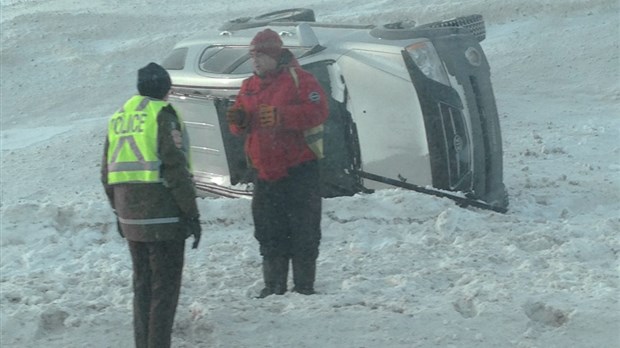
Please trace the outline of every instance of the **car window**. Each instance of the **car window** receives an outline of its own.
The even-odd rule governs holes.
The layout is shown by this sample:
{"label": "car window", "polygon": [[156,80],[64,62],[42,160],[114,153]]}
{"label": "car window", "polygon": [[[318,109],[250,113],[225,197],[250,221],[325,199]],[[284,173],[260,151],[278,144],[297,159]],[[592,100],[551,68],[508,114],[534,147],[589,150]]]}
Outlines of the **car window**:
{"label": "car window", "polygon": [[[199,65],[200,70],[210,73],[223,74],[250,74],[253,70],[252,64],[247,46],[210,46],[205,49],[200,58]],[[297,58],[306,53],[309,49],[296,47],[297,48],[289,48]]]}
{"label": "car window", "polygon": [[163,67],[168,70],[183,70],[184,68],[186,58],[188,50],[188,48],[180,48],[174,50],[166,57],[162,63]]}
{"label": "car window", "polygon": [[222,74],[223,73],[229,73],[242,63],[248,60],[249,56],[247,47],[234,47],[214,46],[210,46],[202,54],[199,65],[200,69],[206,72]]}

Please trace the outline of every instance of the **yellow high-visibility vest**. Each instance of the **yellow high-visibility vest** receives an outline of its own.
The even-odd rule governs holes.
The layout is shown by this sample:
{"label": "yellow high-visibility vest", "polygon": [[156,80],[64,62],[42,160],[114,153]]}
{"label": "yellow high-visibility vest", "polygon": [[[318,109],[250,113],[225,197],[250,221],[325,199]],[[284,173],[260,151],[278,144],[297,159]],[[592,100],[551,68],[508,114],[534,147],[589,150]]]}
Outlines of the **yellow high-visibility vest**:
{"label": "yellow high-visibility vest", "polygon": [[157,117],[162,108],[168,105],[168,102],[141,96],[134,96],[124,104],[124,106],[111,117],[108,124],[108,136],[109,146],[107,154],[108,178],[108,184],[135,183],[154,183],[163,182],[160,173],[161,162],[158,153],[158,128]]}

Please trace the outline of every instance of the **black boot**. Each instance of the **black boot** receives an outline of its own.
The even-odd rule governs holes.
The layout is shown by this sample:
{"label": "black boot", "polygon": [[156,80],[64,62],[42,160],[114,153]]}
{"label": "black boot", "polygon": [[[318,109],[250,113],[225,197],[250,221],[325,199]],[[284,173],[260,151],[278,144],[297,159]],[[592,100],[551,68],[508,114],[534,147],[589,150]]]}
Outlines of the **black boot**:
{"label": "black boot", "polygon": [[305,295],[310,295],[315,294],[314,287],[315,278],[316,274],[316,258],[293,257],[292,261],[293,269],[293,273],[294,287],[292,291]]}
{"label": "black boot", "polygon": [[264,298],[272,294],[283,295],[287,290],[287,280],[289,264],[289,259],[286,257],[279,256],[275,257],[264,257],[262,267],[265,286],[260,292],[257,298]]}

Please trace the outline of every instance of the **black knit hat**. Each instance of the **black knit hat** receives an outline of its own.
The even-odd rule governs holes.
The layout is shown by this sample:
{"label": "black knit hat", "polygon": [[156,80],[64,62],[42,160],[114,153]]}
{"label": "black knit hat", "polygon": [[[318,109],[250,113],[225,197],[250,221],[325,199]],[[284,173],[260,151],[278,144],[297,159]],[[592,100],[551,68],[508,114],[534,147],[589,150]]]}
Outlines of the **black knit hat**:
{"label": "black knit hat", "polygon": [[158,64],[151,62],[146,66],[138,70],[138,77],[137,88],[140,94],[141,95],[151,97],[157,99],[163,99],[169,91],[171,87],[171,81],[170,76],[166,70]]}

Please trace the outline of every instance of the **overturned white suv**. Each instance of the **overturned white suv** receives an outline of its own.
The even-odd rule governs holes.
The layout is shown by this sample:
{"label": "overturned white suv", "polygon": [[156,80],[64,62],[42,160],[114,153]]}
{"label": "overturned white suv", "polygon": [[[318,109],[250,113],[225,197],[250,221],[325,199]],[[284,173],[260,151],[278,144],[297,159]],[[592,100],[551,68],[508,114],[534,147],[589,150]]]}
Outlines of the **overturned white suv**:
{"label": "overturned white suv", "polygon": [[490,68],[479,43],[486,35],[481,15],[473,15],[417,26],[410,21],[380,25],[357,25],[317,22],[311,9],[298,8],[231,20],[214,33],[198,35],[179,42],[161,64],[170,72],[173,84],[170,100],[182,115],[192,142],[191,154],[197,189],[202,193],[233,197],[251,194],[254,171],[248,165],[243,149],[243,139],[230,134],[225,118],[227,108],[234,100],[243,80],[253,73],[248,47],[255,34],[267,27],[279,33],[286,47],[295,55],[302,67],[315,75],[329,96],[329,117],[324,126],[324,158],[320,160],[323,197],[341,196],[396,186],[455,199],[460,204],[505,211],[508,204],[503,178],[503,158],[500,126],[490,78]]}

